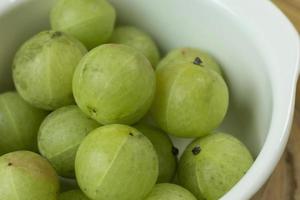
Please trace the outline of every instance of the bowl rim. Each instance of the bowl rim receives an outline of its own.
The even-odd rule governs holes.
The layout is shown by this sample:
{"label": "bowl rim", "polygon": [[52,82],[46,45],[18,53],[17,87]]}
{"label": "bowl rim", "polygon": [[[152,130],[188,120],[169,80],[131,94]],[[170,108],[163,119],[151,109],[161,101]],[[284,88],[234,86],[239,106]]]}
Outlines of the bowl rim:
{"label": "bowl rim", "polygon": [[[271,29],[275,26],[267,26],[261,18],[262,17],[270,21],[274,21],[278,29],[283,30],[279,33],[281,40],[284,38],[288,44],[287,50],[293,54],[280,59],[285,59],[289,61],[289,66],[285,67],[290,70],[291,74],[290,80],[286,82],[286,87],[289,88],[288,95],[282,98],[286,98],[285,104],[279,105],[273,105],[273,109],[277,109],[272,113],[272,117],[266,139],[255,161],[249,170],[241,180],[226,194],[220,200],[245,200],[249,199],[255,195],[272,174],[280,159],[285,149],[290,133],[293,118],[296,92],[296,88],[298,77],[300,70],[300,43],[299,36],[297,31],[290,21],[280,9],[272,2],[268,0],[254,0],[245,2],[237,0],[223,0],[223,3],[227,5],[227,9],[231,10],[231,6],[239,9],[239,15],[249,15],[257,24],[266,29]],[[278,115],[280,112],[285,114],[281,118],[280,124],[274,120],[274,115]],[[283,36],[289,36],[287,38]]]}

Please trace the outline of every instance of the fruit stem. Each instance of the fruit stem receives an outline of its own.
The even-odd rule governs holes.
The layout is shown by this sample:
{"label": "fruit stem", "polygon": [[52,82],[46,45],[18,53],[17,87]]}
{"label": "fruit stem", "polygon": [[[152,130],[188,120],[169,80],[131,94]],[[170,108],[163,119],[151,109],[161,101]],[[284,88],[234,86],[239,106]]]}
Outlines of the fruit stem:
{"label": "fruit stem", "polygon": [[200,66],[203,62],[199,57],[196,57],[193,63],[193,64],[198,65]]}
{"label": "fruit stem", "polygon": [[201,151],[201,147],[199,146],[195,146],[197,147],[193,148],[192,153],[195,155],[199,154]]}

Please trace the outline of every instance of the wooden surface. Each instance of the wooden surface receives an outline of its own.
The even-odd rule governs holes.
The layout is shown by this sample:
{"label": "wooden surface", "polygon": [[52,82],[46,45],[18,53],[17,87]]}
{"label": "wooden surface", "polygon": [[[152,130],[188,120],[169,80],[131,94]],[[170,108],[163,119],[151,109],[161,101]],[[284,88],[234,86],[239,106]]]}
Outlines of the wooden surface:
{"label": "wooden surface", "polygon": [[[269,180],[263,188],[256,195],[252,200],[300,200],[300,81],[298,81],[296,104],[293,125],[290,138],[286,150],[273,174]],[[294,24],[300,33],[300,0],[273,0],[280,8],[290,19]]]}

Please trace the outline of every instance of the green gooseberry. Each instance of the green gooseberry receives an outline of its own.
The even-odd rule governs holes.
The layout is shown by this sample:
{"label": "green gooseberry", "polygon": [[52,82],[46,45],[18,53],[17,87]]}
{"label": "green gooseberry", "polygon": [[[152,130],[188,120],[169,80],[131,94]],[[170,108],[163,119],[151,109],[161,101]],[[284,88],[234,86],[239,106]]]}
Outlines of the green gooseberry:
{"label": "green gooseberry", "polygon": [[41,123],[46,116],[48,112],[33,107],[22,99],[18,93],[14,92],[7,92],[0,95],[0,137],[2,138],[0,141],[0,155],[14,151],[19,150],[24,150],[37,151],[37,135],[39,127]]}
{"label": "green gooseberry", "polygon": [[146,57],[133,48],[119,44],[105,44],[94,49],[84,56],[75,72],[73,82],[73,91],[76,102],[83,112],[102,124],[133,124],[143,117],[150,108],[155,92],[155,74],[149,62]]}
{"label": "green gooseberry", "polygon": [[209,54],[199,49],[195,48],[189,48],[185,47],[187,48],[179,48],[171,50],[160,62],[157,67],[157,69],[159,69],[167,65],[170,65],[186,63],[193,63],[197,57],[200,59],[201,65],[202,65],[207,68],[213,70],[221,75],[222,75],[222,72],[220,66],[216,60]]}
{"label": "green gooseberry", "polygon": [[53,112],[48,116],[46,118],[41,125],[38,135],[38,146],[41,154],[46,157],[56,170],[59,175],[72,178],[75,177],[74,168],[75,156],[78,148],[80,144],[89,132],[96,128],[100,126],[97,122],[93,120],[88,118],[76,105],[69,106],[63,107]]}
{"label": "green gooseberry", "polygon": [[173,180],[176,170],[177,165],[177,161],[178,149],[174,147],[171,140],[168,135],[159,129],[155,127],[144,124],[138,124],[134,126],[134,127],[142,133],[150,140],[154,147],[157,153],[159,161],[159,174],[158,178],[157,183],[161,183],[170,182]]}
{"label": "green gooseberry", "polygon": [[242,144],[239,140],[228,134],[221,133],[217,133],[196,140],[187,147],[179,163],[178,176],[180,184],[189,190],[200,200],[216,200],[220,198],[234,186],[242,177],[246,173],[253,163],[253,159],[250,153],[244,144]]}
{"label": "green gooseberry", "polygon": [[62,31],[67,33],[75,37],[79,40],[89,49],[93,48],[108,41],[113,31],[116,18],[116,12],[114,8],[108,1],[104,0],[58,0],[51,11],[50,18],[52,29]]}
{"label": "green gooseberry", "polygon": [[68,191],[60,194],[58,198],[58,200],[91,200],[80,190],[70,190],[72,191]]}
{"label": "green gooseberry", "polygon": [[152,115],[161,128],[168,133],[180,137],[199,137],[208,134],[220,125],[227,111],[229,99],[228,89],[226,84],[222,77],[217,73],[201,66],[197,64],[189,63],[182,64],[168,65],[156,71],[157,84],[156,95],[151,109]]}
{"label": "green gooseberry", "polygon": [[58,177],[55,171],[46,159],[35,153],[27,151],[17,151],[10,153],[6,154],[0,157],[0,199],[7,200],[57,200],[59,189],[59,184]]}
{"label": "green gooseberry", "polygon": [[135,27],[131,26],[119,26],[114,30],[110,40],[113,43],[118,43],[130,46],[135,48],[146,56],[154,68],[155,68],[158,63],[160,59],[160,55],[159,50],[156,44],[153,40],[148,34],[141,30]]}
{"label": "green gooseberry", "polygon": [[146,197],[151,190],[157,180],[158,174],[158,158],[154,148],[150,141],[144,135],[134,128],[124,125],[115,124],[103,126],[93,131],[84,139],[79,148],[76,156],[75,165],[75,170],[78,183],[82,191],[90,198],[94,200],[101,200],[105,199],[114,200],[140,200]]}
{"label": "green gooseberry", "polygon": [[156,184],[152,191],[147,197],[145,200],[197,200],[192,193],[187,190],[184,188],[178,185],[167,183]]}
{"label": "green gooseberry", "polygon": [[79,61],[86,52],[85,47],[78,41],[76,39],[61,32],[53,31],[45,31],[36,35],[23,44],[21,48],[18,51],[14,59],[13,66],[13,79],[18,92],[25,100],[34,106],[40,108],[47,110],[53,110],[74,103],[72,92],[72,80],[74,71]]}

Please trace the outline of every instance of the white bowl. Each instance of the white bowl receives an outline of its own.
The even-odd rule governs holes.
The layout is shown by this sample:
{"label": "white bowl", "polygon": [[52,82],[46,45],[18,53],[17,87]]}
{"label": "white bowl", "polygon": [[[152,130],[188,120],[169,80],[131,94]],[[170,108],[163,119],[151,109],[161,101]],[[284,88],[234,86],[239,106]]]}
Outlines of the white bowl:
{"label": "white bowl", "polygon": [[[149,1],[133,0],[112,0],[118,11],[118,16],[121,22],[136,25],[148,31],[160,44],[163,51],[182,46],[190,46],[202,48],[212,53],[222,64],[231,92],[230,98],[231,102],[230,109],[221,129],[238,137],[248,146],[257,159],[249,171],[235,187],[221,199],[225,200],[240,200],[249,199],[263,184],[271,174],[279,159],[286,144],[289,133],[293,112],[295,93],[295,87],[299,69],[299,41],[297,33],[285,16],[273,5],[269,1],[261,0],[242,1],[238,0],[153,0]],[[54,0],[0,0],[0,92],[13,88],[10,73],[11,61],[16,50],[24,40],[41,30],[49,28],[48,21],[48,13]]]}

